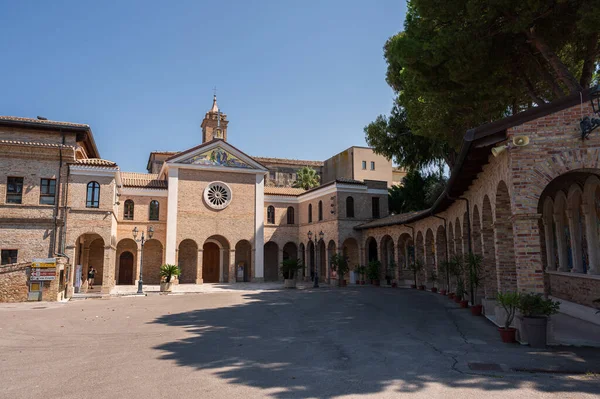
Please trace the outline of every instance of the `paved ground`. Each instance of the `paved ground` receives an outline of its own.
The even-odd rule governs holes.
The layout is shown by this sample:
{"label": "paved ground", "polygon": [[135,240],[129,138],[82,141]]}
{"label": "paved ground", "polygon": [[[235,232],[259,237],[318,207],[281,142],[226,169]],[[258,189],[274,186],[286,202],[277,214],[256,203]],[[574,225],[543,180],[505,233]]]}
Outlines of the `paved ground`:
{"label": "paved ground", "polygon": [[[258,398],[401,397],[512,398],[590,398],[600,396],[600,378],[591,372],[600,372],[600,350],[561,348],[550,351],[537,351],[516,345],[502,344],[494,327],[482,317],[477,318],[440,295],[412,290],[368,287],[349,287],[344,289],[330,288],[289,290],[237,291],[182,295],[91,299],[60,304],[21,304],[0,306],[0,369],[2,398],[167,398]],[[561,371],[557,373],[530,372],[539,369]]]}

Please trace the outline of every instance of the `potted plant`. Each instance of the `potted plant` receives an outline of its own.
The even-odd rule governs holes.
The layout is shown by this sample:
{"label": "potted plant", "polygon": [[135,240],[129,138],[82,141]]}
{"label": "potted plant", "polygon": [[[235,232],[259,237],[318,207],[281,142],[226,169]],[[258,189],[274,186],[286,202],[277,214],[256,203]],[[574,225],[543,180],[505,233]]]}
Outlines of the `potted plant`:
{"label": "potted plant", "polygon": [[[438,267],[439,274],[442,279],[447,275],[448,269],[448,262],[444,261],[441,261]],[[446,288],[440,288],[438,292],[442,295],[447,295],[448,291],[448,287],[446,285]]]}
{"label": "potted plant", "polygon": [[296,284],[295,275],[296,271],[303,267],[301,259],[287,259],[282,262],[280,269],[282,274],[284,278],[284,288],[296,288]]}
{"label": "potted plant", "polygon": [[500,333],[502,341],[506,343],[511,343],[515,342],[515,338],[516,330],[515,328],[510,327],[514,319],[516,311],[520,303],[520,293],[514,292],[506,291],[508,292],[499,292],[497,295],[497,301],[502,307],[506,313],[506,318],[504,322],[504,327],[499,327],[498,330]]}
{"label": "potted plant", "polygon": [[455,300],[455,302],[460,304],[461,308],[467,308],[468,306],[468,300],[464,299],[463,299],[466,294],[464,283],[462,279],[459,279],[457,283],[457,290]]}
{"label": "potted plant", "polygon": [[373,285],[378,286],[380,285],[380,274],[381,262],[377,260],[373,260],[369,262],[366,273],[367,274],[367,278],[370,280]]}
{"label": "potted plant", "polygon": [[346,286],[346,282],[344,279],[345,274],[349,271],[348,259],[340,253],[334,253],[331,258],[331,264],[332,270],[337,272],[338,278],[338,285],[341,287]]}
{"label": "potted plant", "polygon": [[536,348],[545,348],[547,341],[547,320],[549,316],[558,313],[560,306],[559,302],[544,298],[541,294],[531,293],[521,294],[519,299],[518,308],[521,314],[521,319],[525,335],[530,346]]}
{"label": "potted plant", "polygon": [[413,273],[414,283],[411,287],[412,288],[417,288],[417,276],[419,272],[423,269],[423,265],[420,260],[415,260],[415,261],[410,264],[409,263],[409,268],[412,272]]}
{"label": "potted plant", "polygon": [[169,264],[163,264],[160,268],[160,275],[161,279],[160,286],[160,292],[172,292],[172,285],[171,278],[174,276],[180,276],[180,270],[177,265]]}
{"label": "potted plant", "polygon": [[482,259],[481,255],[469,253],[467,257],[468,275],[468,279],[471,290],[472,304],[471,311],[472,315],[477,316],[481,316],[483,305],[477,303],[477,296],[478,288],[482,280]]}
{"label": "potted plant", "polygon": [[367,269],[366,266],[362,265],[359,266],[360,272],[360,283],[361,285],[365,285],[366,283],[366,273]]}
{"label": "potted plant", "polygon": [[355,282],[355,284],[359,285],[360,284],[361,276],[360,277],[361,273],[360,270],[361,266],[357,265],[356,264],[353,271]]}
{"label": "potted plant", "polygon": [[434,272],[436,271],[431,271],[429,275],[428,279],[432,284],[431,292],[436,293],[437,291],[437,289],[435,285],[437,280],[437,274]]}

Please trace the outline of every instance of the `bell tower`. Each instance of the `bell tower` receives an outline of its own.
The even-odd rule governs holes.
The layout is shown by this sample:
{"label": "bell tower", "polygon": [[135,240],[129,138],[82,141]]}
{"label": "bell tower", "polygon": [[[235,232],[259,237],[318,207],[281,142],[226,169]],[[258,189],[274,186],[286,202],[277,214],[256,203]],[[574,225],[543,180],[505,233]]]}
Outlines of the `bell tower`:
{"label": "bell tower", "polygon": [[202,132],[202,144],[218,138],[227,141],[227,126],[228,124],[227,115],[220,112],[217,103],[216,93],[213,98],[213,104],[211,109],[206,114],[201,124]]}

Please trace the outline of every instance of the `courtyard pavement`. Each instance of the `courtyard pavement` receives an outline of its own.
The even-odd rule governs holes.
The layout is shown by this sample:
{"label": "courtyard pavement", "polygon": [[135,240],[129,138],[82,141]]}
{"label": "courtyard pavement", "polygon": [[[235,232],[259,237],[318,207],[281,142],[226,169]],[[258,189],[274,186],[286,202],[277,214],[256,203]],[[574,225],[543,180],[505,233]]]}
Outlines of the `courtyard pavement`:
{"label": "courtyard pavement", "polygon": [[265,288],[258,290],[237,290],[179,295],[151,295],[144,297],[110,297],[59,303],[0,304],[0,358],[1,398],[218,398],[309,398],[366,397],[395,398],[406,396],[420,398],[597,398],[600,393],[600,349],[566,347],[541,350],[501,342],[495,327],[483,317],[474,317],[443,296],[417,290],[363,287],[278,290]]}

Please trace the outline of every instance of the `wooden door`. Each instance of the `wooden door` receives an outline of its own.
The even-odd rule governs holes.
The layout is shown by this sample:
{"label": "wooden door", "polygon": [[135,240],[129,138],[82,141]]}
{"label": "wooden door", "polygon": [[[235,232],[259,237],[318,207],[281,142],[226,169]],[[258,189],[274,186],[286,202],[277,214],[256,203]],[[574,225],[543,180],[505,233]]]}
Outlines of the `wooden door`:
{"label": "wooden door", "polygon": [[202,274],[203,282],[208,283],[215,283],[219,282],[220,253],[219,247],[214,243],[205,243],[203,250],[203,255]]}
{"label": "wooden door", "polygon": [[119,269],[119,273],[118,284],[122,284],[126,285],[134,283],[133,274],[133,262],[134,258],[132,252],[125,252],[120,255]]}

